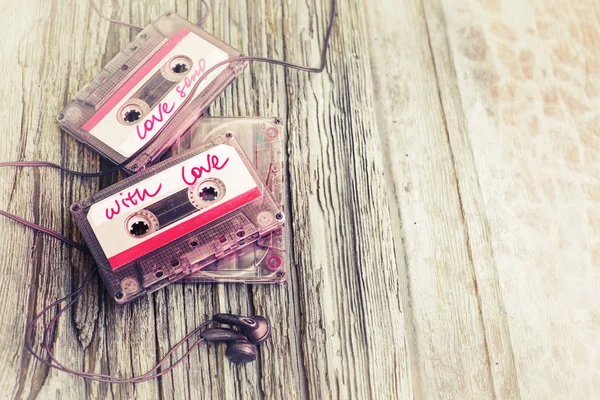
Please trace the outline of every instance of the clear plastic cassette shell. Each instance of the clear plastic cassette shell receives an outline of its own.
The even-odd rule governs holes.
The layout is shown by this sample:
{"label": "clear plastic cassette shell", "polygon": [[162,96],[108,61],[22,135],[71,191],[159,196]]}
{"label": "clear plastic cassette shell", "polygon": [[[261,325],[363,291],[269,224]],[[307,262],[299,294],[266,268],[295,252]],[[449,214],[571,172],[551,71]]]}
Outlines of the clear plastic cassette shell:
{"label": "clear plastic cassette shell", "polygon": [[[227,132],[233,132],[240,145],[257,170],[261,178],[278,204],[285,210],[287,199],[287,186],[285,182],[287,166],[285,150],[286,134],[281,118],[275,117],[204,117],[196,121],[171,149],[171,153],[175,155],[201,144]],[[289,236],[289,224],[253,243],[185,277],[179,282],[219,282],[223,283],[236,282],[255,284],[281,282],[285,280],[287,263],[286,254],[287,243]]]}
{"label": "clear plastic cassette shell", "polygon": [[[202,144],[147,169],[95,194],[88,198],[71,206],[72,215],[99,268],[100,274],[108,291],[118,304],[123,304],[184,278],[252,245],[258,241],[262,243],[271,241],[271,234],[284,229],[285,215],[278,202],[274,199],[230,130],[212,137]],[[276,281],[282,279],[276,275],[271,280]],[[271,257],[270,262],[276,264],[277,260]]]}
{"label": "clear plastic cassette shell", "polygon": [[[239,51],[174,13],[169,12],[163,15],[143,30],[114,58],[103,69],[94,79],[78,92],[74,99],[60,112],[57,119],[62,129],[81,142],[88,145],[117,165],[129,160],[124,168],[130,174],[140,172],[149,164],[156,161],[191,125],[214,100],[235,78],[247,63],[235,61],[212,72],[196,91],[192,100],[186,98],[202,74],[216,63],[242,55]],[[130,159],[141,147],[145,149],[134,158]]]}

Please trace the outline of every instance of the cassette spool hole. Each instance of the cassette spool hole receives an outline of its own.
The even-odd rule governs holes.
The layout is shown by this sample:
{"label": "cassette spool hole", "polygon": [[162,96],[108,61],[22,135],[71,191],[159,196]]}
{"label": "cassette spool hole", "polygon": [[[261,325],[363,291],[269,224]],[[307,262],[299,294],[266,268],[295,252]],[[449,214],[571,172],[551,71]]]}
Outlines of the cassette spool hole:
{"label": "cassette spool hole", "polygon": [[225,183],[217,179],[212,178],[207,180],[203,181],[196,185],[189,187],[188,196],[190,201],[195,207],[200,208],[211,206],[224,198],[226,191]]}
{"label": "cassette spool hole", "polygon": [[130,218],[127,222],[127,227],[128,231],[132,236],[136,237],[140,237],[146,235],[150,230],[150,224],[148,220],[143,216],[137,215]]}
{"label": "cassette spool hole", "polygon": [[130,103],[125,105],[121,108],[119,113],[122,123],[128,125],[133,124],[140,120],[143,116],[143,111],[141,106],[137,104]]}
{"label": "cassette spool hole", "polygon": [[130,232],[132,235],[137,236],[141,236],[148,232],[149,228],[149,225],[144,221],[137,221],[131,225]]}
{"label": "cassette spool hole", "polygon": [[182,63],[178,63],[173,66],[172,67],[172,71],[178,74],[188,71],[188,67],[186,64]]}
{"label": "cassette spool hole", "polygon": [[125,110],[124,118],[125,122],[134,122],[140,119],[141,115],[142,114],[138,111],[134,109],[126,111]]}
{"label": "cassette spool hole", "polygon": [[214,187],[209,185],[202,188],[200,190],[199,194],[200,198],[204,201],[212,201],[216,200],[219,196],[218,190]]}
{"label": "cassette spool hole", "polygon": [[185,56],[176,56],[168,62],[168,68],[170,68],[171,72],[177,75],[185,75],[190,69],[192,65],[192,62],[190,58]]}

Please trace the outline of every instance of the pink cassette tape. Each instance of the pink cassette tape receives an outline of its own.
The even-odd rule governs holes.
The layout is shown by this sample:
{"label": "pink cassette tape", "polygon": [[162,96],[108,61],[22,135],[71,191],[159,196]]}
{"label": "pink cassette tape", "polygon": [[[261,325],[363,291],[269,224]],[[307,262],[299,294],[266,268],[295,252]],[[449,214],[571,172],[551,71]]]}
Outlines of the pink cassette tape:
{"label": "pink cassette tape", "polygon": [[195,92],[191,94],[199,78],[215,64],[241,55],[240,52],[174,13],[166,13],[142,31],[88,84],[77,95],[59,114],[58,121],[63,129],[78,140],[85,143],[116,164],[129,160],[123,169],[130,173],[138,172],[157,159],[182,135],[219,94],[232,82],[245,66],[246,62],[232,62],[217,69],[201,82]]}
{"label": "pink cassette tape", "polygon": [[213,136],[202,144],[161,163],[155,165],[71,206],[72,215],[99,268],[101,276],[110,294],[120,303],[125,303],[192,274],[258,241],[270,241],[270,235],[284,227],[284,214],[231,132]]}
{"label": "pink cassette tape", "polygon": [[[208,117],[200,119],[192,125],[189,131],[179,139],[172,149],[172,154],[178,154],[229,132],[234,134],[246,154],[253,163],[265,185],[279,205],[284,209],[287,198],[284,178],[286,169],[284,146],[286,141],[284,127],[280,118],[248,117]],[[254,284],[283,282],[286,276],[286,263],[287,234],[286,227],[282,226],[268,235],[262,237],[251,245],[245,247],[185,277],[181,282],[238,282]]]}

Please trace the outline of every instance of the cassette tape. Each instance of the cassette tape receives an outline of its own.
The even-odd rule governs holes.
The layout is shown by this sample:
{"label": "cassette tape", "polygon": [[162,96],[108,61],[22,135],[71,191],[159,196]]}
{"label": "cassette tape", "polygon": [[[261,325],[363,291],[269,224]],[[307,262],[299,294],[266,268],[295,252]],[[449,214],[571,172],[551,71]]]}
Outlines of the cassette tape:
{"label": "cassette tape", "polygon": [[191,94],[201,76],[215,64],[241,55],[240,52],[174,13],[166,13],[139,33],[91,82],[86,85],[58,115],[58,121],[62,129],[80,141],[90,146],[116,164],[128,163],[122,168],[131,174],[140,171],[170,148],[178,137],[185,132],[200,115],[243,69],[247,62],[233,61],[218,68],[199,84],[195,92]]}
{"label": "cassette tape", "polygon": [[[254,165],[263,181],[278,204],[285,210],[287,195],[285,182],[286,168],[286,159],[284,149],[286,139],[284,127],[280,118],[251,117],[206,117],[200,119],[191,126],[188,132],[181,137],[171,149],[171,154],[175,155],[204,143],[227,132],[233,132],[242,148]],[[286,276],[286,251],[289,225],[278,229],[269,235],[262,237],[251,245],[245,247],[189,275],[179,282],[238,282],[255,284],[260,283],[275,283],[284,281]]]}
{"label": "cassette tape", "polygon": [[284,226],[284,213],[274,199],[231,132],[225,132],[192,149],[151,167],[71,206],[71,213],[98,266],[102,278],[111,296],[120,304],[127,303],[140,296],[158,289],[193,273],[257,241],[262,241]]}

